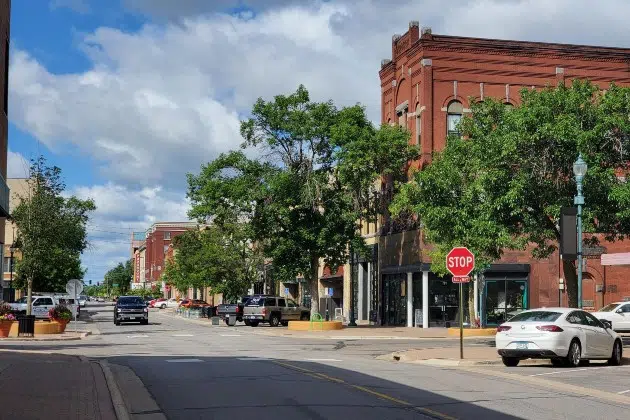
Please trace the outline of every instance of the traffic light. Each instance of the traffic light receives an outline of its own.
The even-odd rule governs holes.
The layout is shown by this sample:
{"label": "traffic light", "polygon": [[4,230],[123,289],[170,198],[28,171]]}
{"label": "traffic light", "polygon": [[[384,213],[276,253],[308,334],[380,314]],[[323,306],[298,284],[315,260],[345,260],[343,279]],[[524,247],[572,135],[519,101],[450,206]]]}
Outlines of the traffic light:
{"label": "traffic light", "polygon": [[89,280],[89,285],[92,285],[92,280]]}

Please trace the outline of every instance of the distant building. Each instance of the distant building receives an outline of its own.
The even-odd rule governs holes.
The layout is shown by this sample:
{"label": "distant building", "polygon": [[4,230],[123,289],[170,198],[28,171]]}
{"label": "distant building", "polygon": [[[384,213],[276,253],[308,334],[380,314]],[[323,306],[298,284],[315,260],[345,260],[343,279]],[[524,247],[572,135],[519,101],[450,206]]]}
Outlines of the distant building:
{"label": "distant building", "polygon": [[[12,247],[18,234],[16,226],[10,220],[6,219],[2,224],[4,231],[3,256],[2,269],[2,281],[0,285],[2,289],[2,294],[0,298],[5,301],[11,301],[20,296],[20,291],[14,291],[12,287],[12,282],[15,275],[14,265],[21,257],[20,252]],[[29,187],[29,179],[25,178],[9,178],[7,182],[11,192],[9,208],[11,213],[21,201],[20,198],[28,195]]]}

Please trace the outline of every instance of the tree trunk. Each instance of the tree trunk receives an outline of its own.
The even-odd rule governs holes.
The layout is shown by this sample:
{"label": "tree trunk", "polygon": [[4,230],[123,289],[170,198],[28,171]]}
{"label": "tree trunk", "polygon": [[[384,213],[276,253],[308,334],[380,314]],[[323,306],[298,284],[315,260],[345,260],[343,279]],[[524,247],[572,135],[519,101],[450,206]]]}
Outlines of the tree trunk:
{"label": "tree trunk", "polygon": [[568,261],[562,260],[563,267],[564,279],[567,293],[568,301],[568,306],[572,308],[578,308],[577,283],[577,271],[576,267],[572,261]]}
{"label": "tree trunk", "polygon": [[27,315],[32,315],[32,289],[33,281],[31,276],[27,280]]}
{"label": "tree trunk", "polygon": [[468,296],[468,309],[470,328],[477,328],[476,320],[476,316],[474,304],[475,298],[474,291],[474,287],[475,281],[472,277],[471,280],[468,284],[469,291]]}
{"label": "tree trunk", "polygon": [[311,318],[315,313],[319,313],[319,281],[318,276],[319,260],[319,256],[312,256],[311,259],[310,273],[308,273],[308,284],[310,289],[311,299]]}

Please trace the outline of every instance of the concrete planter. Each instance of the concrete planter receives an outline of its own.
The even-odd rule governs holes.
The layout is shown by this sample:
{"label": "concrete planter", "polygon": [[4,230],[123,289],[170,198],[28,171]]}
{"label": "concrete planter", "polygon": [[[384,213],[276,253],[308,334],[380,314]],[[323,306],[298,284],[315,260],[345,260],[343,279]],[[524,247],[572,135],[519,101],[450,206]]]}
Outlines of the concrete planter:
{"label": "concrete planter", "polygon": [[341,321],[289,321],[288,326],[288,330],[299,331],[320,331],[339,330],[343,329],[343,325]]}
{"label": "concrete planter", "polygon": [[15,328],[15,335],[17,336],[18,323],[19,322],[15,321],[2,320],[1,322],[0,320],[0,337],[9,337],[13,329],[14,330]]}

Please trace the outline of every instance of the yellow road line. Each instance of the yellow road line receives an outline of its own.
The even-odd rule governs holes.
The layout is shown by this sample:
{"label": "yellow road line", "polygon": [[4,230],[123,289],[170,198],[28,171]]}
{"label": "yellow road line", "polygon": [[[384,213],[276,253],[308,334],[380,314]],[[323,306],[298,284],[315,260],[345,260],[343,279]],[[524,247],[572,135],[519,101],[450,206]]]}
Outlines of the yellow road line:
{"label": "yellow road line", "polygon": [[415,406],[408,402],[373,390],[363,386],[348,383],[341,379],[337,378],[284,362],[277,361],[273,361],[273,363],[277,364],[290,369],[295,370],[317,379],[321,379],[341,384],[346,384],[355,389],[374,396],[384,400],[390,401],[408,408],[445,420],[456,420],[458,419],[428,408]]}

